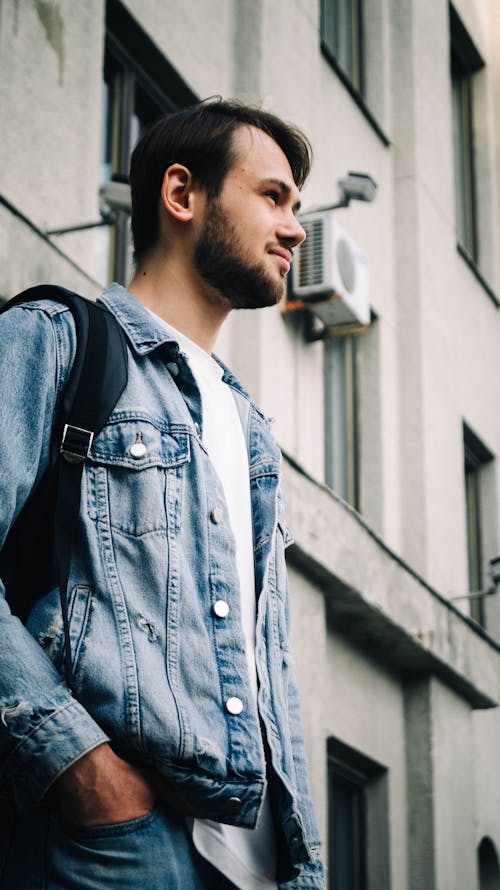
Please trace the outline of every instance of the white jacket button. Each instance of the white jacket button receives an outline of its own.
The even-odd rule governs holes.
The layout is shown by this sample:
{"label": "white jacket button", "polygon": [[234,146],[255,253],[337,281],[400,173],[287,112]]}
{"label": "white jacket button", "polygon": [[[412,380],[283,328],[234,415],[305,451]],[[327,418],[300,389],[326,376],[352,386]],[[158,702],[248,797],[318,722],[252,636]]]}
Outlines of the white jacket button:
{"label": "white jacket button", "polygon": [[226,703],[226,708],[229,713],[233,715],[239,715],[243,710],[243,703],[241,699],[237,697],[230,697]]}
{"label": "white jacket button", "polygon": [[227,602],[223,600],[217,600],[213,605],[213,611],[215,615],[219,618],[226,618],[229,613],[229,606]]}
{"label": "white jacket button", "polygon": [[132,457],[136,459],[142,458],[146,454],[148,450],[147,446],[143,443],[141,433],[138,433],[135,442],[130,446],[129,451]]}

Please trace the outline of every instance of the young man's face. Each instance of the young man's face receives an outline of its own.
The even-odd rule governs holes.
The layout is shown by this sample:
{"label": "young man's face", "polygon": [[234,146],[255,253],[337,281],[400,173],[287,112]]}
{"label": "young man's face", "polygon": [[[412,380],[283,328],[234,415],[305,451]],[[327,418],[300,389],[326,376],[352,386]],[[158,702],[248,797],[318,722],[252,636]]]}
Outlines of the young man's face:
{"label": "young man's face", "polygon": [[232,308],[258,308],[276,304],[283,296],[294,248],[304,240],[305,233],[295,217],[300,205],[299,192],[294,182],[289,163],[284,153],[268,135],[253,127],[239,126],[233,134],[234,163],[226,175],[219,196],[208,203],[204,227],[195,246],[194,261],[200,276],[231,303]]}

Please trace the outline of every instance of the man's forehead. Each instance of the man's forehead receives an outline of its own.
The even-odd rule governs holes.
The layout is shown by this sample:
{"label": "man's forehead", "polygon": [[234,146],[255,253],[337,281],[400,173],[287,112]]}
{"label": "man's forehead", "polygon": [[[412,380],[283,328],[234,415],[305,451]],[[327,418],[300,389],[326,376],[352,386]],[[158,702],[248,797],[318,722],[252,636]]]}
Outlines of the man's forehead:
{"label": "man's forehead", "polygon": [[256,127],[244,125],[239,125],[233,133],[232,144],[234,161],[229,172],[265,179],[280,181],[287,184],[294,195],[299,196],[299,190],[295,184],[289,162],[284,152],[274,140],[268,134]]}

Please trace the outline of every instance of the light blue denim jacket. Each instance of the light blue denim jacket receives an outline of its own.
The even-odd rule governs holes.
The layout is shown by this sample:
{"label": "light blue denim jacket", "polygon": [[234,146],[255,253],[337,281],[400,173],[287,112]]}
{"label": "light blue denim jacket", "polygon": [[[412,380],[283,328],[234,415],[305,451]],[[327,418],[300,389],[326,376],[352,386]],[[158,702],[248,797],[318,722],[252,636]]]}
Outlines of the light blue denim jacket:
{"label": "light blue denim jacket", "polygon": [[[256,585],[258,600],[256,658],[259,678],[258,711],[250,696],[241,620],[234,540],[228,521],[222,488],[202,443],[203,421],[200,394],[185,358],[163,328],[124,288],[113,284],[100,298],[122,325],[130,345],[128,383],[104,429],[95,439],[83,475],[79,538],[75,545],[68,588],[74,686],[74,697],[63,680],[63,636],[58,589],[45,592],[32,610],[25,628],[10,612],[4,596],[0,596],[0,752],[2,771],[22,807],[40,801],[60,773],[86,752],[109,738],[118,752],[132,761],[146,763],[172,782],[203,817],[252,828],[267,784],[263,733],[274,774],[273,788],[283,835],[282,878],[288,888],[324,888],[317,830],[311,803],[297,690],[289,647],[289,595],[284,555],[288,539],[280,480],[281,456],[267,421],[226,367],[223,379],[231,386],[247,436],[253,518]],[[62,305],[45,301],[10,310],[0,318],[0,544],[48,465],[56,445],[51,433],[56,406],[67,379],[76,347],[72,314]],[[233,715],[225,706],[231,696],[243,700],[243,712]],[[213,607],[218,599],[229,603],[228,616],[219,618]],[[131,450],[140,441],[146,448]]]}

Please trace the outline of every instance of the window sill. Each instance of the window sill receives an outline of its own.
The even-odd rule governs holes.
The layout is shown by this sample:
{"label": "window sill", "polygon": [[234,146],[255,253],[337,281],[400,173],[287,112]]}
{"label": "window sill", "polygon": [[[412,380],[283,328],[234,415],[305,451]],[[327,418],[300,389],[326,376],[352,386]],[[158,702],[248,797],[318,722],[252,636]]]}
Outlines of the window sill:
{"label": "window sill", "polygon": [[457,243],[457,250],[459,254],[466,263],[487,294],[497,308],[500,308],[500,300],[497,296],[484,277],[478,267],[476,263],[459,243]]}
{"label": "window sill", "polygon": [[335,58],[324,42],[321,42],[321,50],[323,55],[329,64],[333,69],[361,111],[372,127],[383,144],[387,147],[391,144],[389,139],[366,104],[361,94],[338,64]]}

